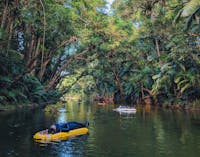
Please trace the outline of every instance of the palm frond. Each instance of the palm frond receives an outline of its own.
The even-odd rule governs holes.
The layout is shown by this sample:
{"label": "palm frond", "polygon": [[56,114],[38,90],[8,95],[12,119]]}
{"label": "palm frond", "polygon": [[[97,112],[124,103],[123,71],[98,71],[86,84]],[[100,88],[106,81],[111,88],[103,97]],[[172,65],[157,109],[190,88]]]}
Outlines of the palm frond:
{"label": "palm frond", "polygon": [[183,17],[187,17],[190,16],[196,12],[200,6],[200,1],[198,0],[192,0],[190,1],[186,3],[185,2],[185,6],[183,8],[181,16]]}
{"label": "palm frond", "polygon": [[[184,30],[187,30],[192,24],[193,20],[195,20],[196,15],[199,14],[200,14],[200,5],[195,11],[195,12],[191,14],[188,18],[186,24],[185,22]],[[200,23],[199,24],[200,26]]]}

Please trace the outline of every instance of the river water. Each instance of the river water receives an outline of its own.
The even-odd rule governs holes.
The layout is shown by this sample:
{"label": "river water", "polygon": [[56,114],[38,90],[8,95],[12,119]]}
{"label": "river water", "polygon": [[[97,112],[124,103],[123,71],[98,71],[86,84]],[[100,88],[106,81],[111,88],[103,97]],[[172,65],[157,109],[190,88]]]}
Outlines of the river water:
{"label": "river water", "polygon": [[[40,109],[35,110],[8,112],[0,112],[0,157],[81,157],[170,157],[200,157],[200,113],[194,112],[187,112],[155,109],[150,109],[149,107],[137,108],[137,112],[134,114],[120,114],[111,110],[117,106],[112,105],[106,106],[99,106],[95,104],[73,102],[64,104],[67,110],[67,113],[47,113]],[[75,121],[82,122],[86,120],[90,121],[89,131],[89,135],[71,138],[65,141],[46,143],[38,143],[34,141],[32,137],[35,132],[42,130],[48,127],[54,122]]]}

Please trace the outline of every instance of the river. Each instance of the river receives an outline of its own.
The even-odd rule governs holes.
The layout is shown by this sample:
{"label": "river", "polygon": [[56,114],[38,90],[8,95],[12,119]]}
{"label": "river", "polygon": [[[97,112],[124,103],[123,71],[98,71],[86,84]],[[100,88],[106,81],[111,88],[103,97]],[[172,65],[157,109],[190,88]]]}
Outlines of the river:
{"label": "river", "polygon": [[[111,110],[117,106],[112,105],[106,106],[99,106],[95,104],[71,102],[64,104],[68,112],[62,113],[49,113],[39,109],[24,111],[23,110],[11,112],[0,112],[0,157],[83,157],[162,157],[198,157],[200,154],[200,113],[194,112],[195,113],[189,112],[154,109],[150,109],[149,107],[137,108],[137,112],[134,114],[120,114]],[[65,141],[58,142],[42,143],[35,142],[32,137],[35,132],[42,130],[48,127],[54,122],[75,121],[82,122],[86,120],[90,121],[89,134],[84,136],[71,138]]]}

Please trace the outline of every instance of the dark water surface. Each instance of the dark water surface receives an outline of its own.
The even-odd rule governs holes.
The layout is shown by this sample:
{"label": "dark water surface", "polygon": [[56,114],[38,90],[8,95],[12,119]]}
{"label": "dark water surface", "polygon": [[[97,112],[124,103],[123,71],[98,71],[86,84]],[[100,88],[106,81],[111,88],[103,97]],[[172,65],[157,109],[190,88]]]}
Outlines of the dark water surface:
{"label": "dark water surface", "polygon": [[[0,112],[0,157],[80,157],[200,157],[200,113],[196,113],[175,111],[154,109],[145,108],[138,109],[136,114],[120,114],[111,110],[117,106],[100,106],[92,104],[91,105],[87,104],[70,103],[65,105],[68,112],[64,113],[46,113],[41,110],[17,111],[13,113]],[[55,122],[70,121],[72,120],[82,122],[86,120],[90,121],[89,131],[89,135],[69,139],[61,142],[45,143],[37,143],[32,138],[33,134],[38,131],[46,128],[51,124]]]}

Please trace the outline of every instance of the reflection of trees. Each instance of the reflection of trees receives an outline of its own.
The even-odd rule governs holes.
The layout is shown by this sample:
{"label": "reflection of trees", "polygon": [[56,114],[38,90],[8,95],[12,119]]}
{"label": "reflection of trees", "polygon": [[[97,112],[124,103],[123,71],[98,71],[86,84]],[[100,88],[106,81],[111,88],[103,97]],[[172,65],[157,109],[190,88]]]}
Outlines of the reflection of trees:
{"label": "reflection of trees", "polygon": [[154,130],[157,148],[157,156],[165,154],[169,156],[169,155],[180,156],[185,155],[186,150],[188,154],[195,154],[194,150],[198,150],[193,148],[198,147],[196,146],[194,140],[195,135],[192,134],[191,129],[190,116],[183,113],[183,112],[178,111],[174,111],[168,110],[170,111],[161,112],[154,114],[153,118]]}
{"label": "reflection of trees", "polygon": [[193,116],[196,114],[191,112],[187,113],[177,112],[176,115],[176,119],[178,120],[177,123],[178,126],[178,123],[181,130],[181,135],[179,139],[181,143],[185,145],[186,144],[192,143],[193,145],[193,141],[197,138],[192,134],[193,129],[196,129],[196,126],[195,128],[191,128],[194,126],[190,123],[193,122]]}
{"label": "reflection of trees", "polygon": [[[193,135],[192,132],[193,130],[194,132],[194,128],[191,129],[192,125],[191,124],[191,115],[187,115],[182,112],[176,111],[166,110],[166,111],[154,109],[154,108],[149,112],[147,112],[145,108],[141,108],[143,109],[138,110],[136,119],[137,121],[139,120],[140,125],[139,129],[134,131],[134,134],[137,134],[138,137],[136,137],[137,145],[144,145],[145,142],[148,146],[148,144],[152,144],[154,145],[150,148],[153,150],[147,150],[149,149],[147,146],[146,150],[147,149],[144,153],[145,154],[146,152],[155,154],[151,156],[170,156],[168,155],[179,156],[184,155],[184,153],[187,149],[187,154],[193,154],[197,153],[197,147],[199,147],[195,145],[195,143],[197,144],[200,139],[194,137],[199,134],[196,131]],[[145,148],[141,149],[144,150]]]}
{"label": "reflection of trees", "polygon": [[163,128],[163,122],[161,121],[161,117],[159,116],[157,112],[153,115],[153,125],[155,137],[155,144],[157,149],[156,150],[156,156],[160,156],[161,154],[165,154],[170,152],[171,151],[167,152],[166,150],[170,149],[168,147],[168,145],[166,141],[166,136],[167,136],[164,129]]}
{"label": "reflection of trees", "polygon": [[67,104],[67,109],[68,113],[67,111],[68,119],[70,120],[74,120],[72,121],[76,120],[81,122],[82,121],[89,120],[90,117],[91,119],[92,115],[92,111],[90,106],[86,104],[83,103],[85,102],[77,103],[77,101],[72,101]]}
{"label": "reflection of trees", "polygon": [[0,156],[8,156],[8,154],[11,156],[31,156],[29,155],[33,153],[34,148],[33,147],[33,139],[32,137],[35,132],[41,129],[45,129],[43,128],[48,125],[48,121],[44,118],[44,116],[43,112],[36,110],[38,111],[22,111],[12,112],[8,114],[3,115],[0,115],[0,128],[1,132],[0,137]]}
{"label": "reflection of trees", "polygon": [[4,115],[0,115],[0,128],[1,132],[0,137],[0,156],[7,156],[6,153],[11,152],[10,156],[17,156],[17,155],[13,153],[18,153],[18,156],[36,156],[46,155],[63,157],[68,156],[83,156],[89,154],[89,155],[93,154],[97,156],[146,156],[151,153],[151,156],[189,156],[197,156],[200,152],[199,148],[200,144],[199,123],[199,114],[186,114],[182,112],[168,110],[166,111],[160,111],[155,109],[149,110],[148,108],[138,109],[136,114],[133,117],[121,116],[111,110],[112,106],[101,107],[82,103],[78,104],[75,102],[71,102],[66,105],[67,111],[64,115],[70,120],[80,121],[89,120],[90,124],[89,129],[89,136],[86,138],[79,137],[58,143],[57,145],[49,146],[51,150],[47,148],[36,147],[33,141],[32,136],[36,131],[44,129],[56,120],[59,116],[59,114],[48,114],[41,111],[31,112],[18,112]]}

